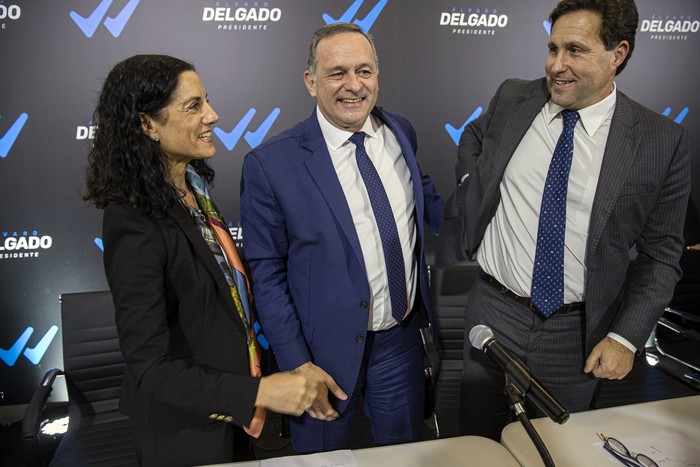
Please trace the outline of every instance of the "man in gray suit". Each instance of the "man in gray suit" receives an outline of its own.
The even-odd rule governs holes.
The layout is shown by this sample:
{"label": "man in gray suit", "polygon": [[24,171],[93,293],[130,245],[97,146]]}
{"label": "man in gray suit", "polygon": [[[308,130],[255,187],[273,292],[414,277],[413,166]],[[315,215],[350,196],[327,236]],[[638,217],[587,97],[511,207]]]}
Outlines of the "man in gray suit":
{"label": "man in gray suit", "polygon": [[[622,70],[633,52],[638,15],[634,0],[563,0],[553,9],[545,78],[533,81],[508,80],[501,85],[486,112],[466,128],[460,140],[457,173],[459,188],[446,209],[445,226],[460,225],[456,251],[465,258],[477,258],[482,274],[470,294],[465,314],[466,332],[479,323],[491,327],[499,342],[520,358],[538,379],[572,412],[589,409],[597,379],[625,378],[667,303],[681,274],[678,263],[683,246],[683,222],[690,186],[686,129],[636,103],[617,90],[613,77]],[[462,397],[463,432],[496,438],[512,417],[504,393],[504,372],[466,340]],[[628,273],[630,250],[636,247],[637,257]]]}

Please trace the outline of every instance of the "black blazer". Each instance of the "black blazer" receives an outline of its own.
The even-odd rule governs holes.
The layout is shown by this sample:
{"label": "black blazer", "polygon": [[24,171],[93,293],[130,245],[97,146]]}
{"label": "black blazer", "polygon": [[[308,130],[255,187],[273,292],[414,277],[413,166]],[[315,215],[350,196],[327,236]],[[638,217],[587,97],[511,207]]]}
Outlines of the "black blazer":
{"label": "black blazer", "polygon": [[229,288],[215,259],[187,211],[178,204],[170,208],[164,220],[149,220],[126,205],[110,204],[103,213],[104,266],[115,305],[120,344],[126,363],[120,407],[137,425],[153,429],[185,427],[225,422],[248,426],[252,418],[259,380],[250,376],[244,329],[235,309]]}

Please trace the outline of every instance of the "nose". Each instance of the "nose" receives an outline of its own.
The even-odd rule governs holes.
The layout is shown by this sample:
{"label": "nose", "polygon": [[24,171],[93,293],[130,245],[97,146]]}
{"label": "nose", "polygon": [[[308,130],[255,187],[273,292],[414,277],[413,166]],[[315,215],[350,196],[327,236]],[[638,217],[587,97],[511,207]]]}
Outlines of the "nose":
{"label": "nose", "polygon": [[362,88],[362,84],[357,74],[353,72],[349,72],[346,76],[346,81],[344,85],[345,89],[353,92],[357,92]]}
{"label": "nose", "polygon": [[564,51],[558,51],[560,52],[550,54],[550,67],[552,72],[557,73],[561,72],[566,70],[567,66],[566,55]]}
{"label": "nose", "polygon": [[211,105],[208,102],[206,103],[207,109],[203,119],[203,123],[208,124],[214,124],[219,121],[219,117],[217,113],[216,113]]}

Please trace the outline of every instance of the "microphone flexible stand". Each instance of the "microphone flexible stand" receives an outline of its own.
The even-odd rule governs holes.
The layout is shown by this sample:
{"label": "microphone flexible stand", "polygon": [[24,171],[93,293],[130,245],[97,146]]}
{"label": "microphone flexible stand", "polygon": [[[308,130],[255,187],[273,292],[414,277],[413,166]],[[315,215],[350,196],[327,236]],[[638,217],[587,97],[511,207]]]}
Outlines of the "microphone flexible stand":
{"label": "microphone flexible stand", "polygon": [[525,411],[523,404],[525,394],[520,391],[510,380],[506,375],[506,385],[504,391],[511,407],[517,417],[523,426],[526,432],[535,446],[546,467],[555,467],[553,460],[543,441],[535,429]]}

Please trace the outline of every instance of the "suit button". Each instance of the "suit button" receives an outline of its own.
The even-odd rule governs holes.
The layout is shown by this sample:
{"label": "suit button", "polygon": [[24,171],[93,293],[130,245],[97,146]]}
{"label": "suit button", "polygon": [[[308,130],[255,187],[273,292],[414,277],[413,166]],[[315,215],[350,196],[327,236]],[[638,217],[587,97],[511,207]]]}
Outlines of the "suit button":
{"label": "suit button", "polygon": [[368,303],[364,300],[360,302],[360,306],[362,309],[366,309],[368,307]]}
{"label": "suit button", "polygon": [[358,344],[362,344],[364,341],[364,337],[360,336],[358,336],[356,337],[356,341]]}

